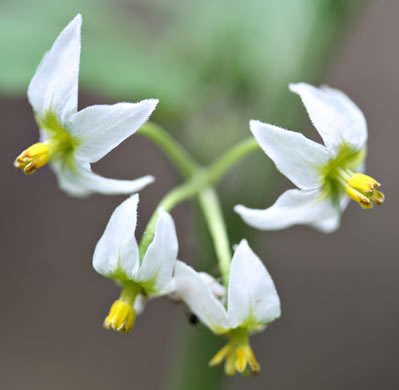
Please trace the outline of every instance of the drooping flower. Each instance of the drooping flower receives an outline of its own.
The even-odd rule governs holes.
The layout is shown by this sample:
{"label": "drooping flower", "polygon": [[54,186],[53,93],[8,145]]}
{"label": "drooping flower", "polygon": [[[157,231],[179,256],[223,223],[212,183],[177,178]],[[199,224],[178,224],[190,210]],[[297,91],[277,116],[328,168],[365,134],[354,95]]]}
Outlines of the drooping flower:
{"label": "drooping flower", "polygon": [[137,220],[137,208],[139,197],[135,194],[126,200],[115,209],[102,236],[96,246],[93,258],[93,266],[98,273],[115,281],[122,286],[122,292],[120,297],[112,306],[109,314],[103,323],[105,328],[122,332],[127,334],[131,329],[134,323],[137,309],[141,307],[146,299],[171,293],[174,289],[173,271],[178,251],[178,245],[174,223],[171,217],[167,212],[160,210],[158,219],[156,224],[154,237],[143,258],[140,259],[138,245],[135,238],[135,231]]}
{"label": "drooping flower", "polygon": [[113,194],[132,193],[140,190],[154,180],[150,175],[134,180],[120,180],[104,178],[92,172],[90,165],[98,161],[128,137],[137,131],[149,117],[159,102],[153,98],[136,103],[120,103],[112,105],[97,105],[88,107],[78,112],[77,105],[79,63],[81,43],[80,38],[82,18],[79,13],[58,36],[52,47],[42,60],[28,87],[28,98],[33,110],[40,133],[40,142],[33,145],[20,154],[15,161],[15,166],[27,174],[31,174],[49,162],[57,177],[60,188],[73,196],[85,196],[91,193]]}
{"label": "drooping flower", "polygon": [[236,372],[245,373],[248,365],[253,374],[259,374],[260,367],[249,343],[249,335],[261,331],[271,322],[280,316],[280,300],[271,277],[262,262],[250,248],[246,240],[242,240],[235,250],[232,261],[228,287],[226,307],[217,298],[210,286],[202,276],[189,266],[177,260],[175,268],[175,276],[176,292],[189,307],[192,312],[211,330],[216,334],[228,336],[229,340],[228,344],[219,351],[210,362],[210,366],[217,366],[225,360],[225,373],[233,376]]}
{"label": "drooping flower", "polygon": [[292,189],[284,192],[272,206],[264,210],[252,209],[237,204],[235,211],[250,225],[259,229],[271,230],[284,228],[298,224],[307,224],[326,232],[332,232],[339,226],[341,214],[346,207],[350,198],[356,201],[363,208],[372,208],[373,204],[381,205],[384,200],[384,195],[376,189],[381,185],[376,180],[362,173],[365,165],[367,133],[366,121],[361,111],[345,94],[340,91],[326,87],[317,88],[304,83],[290,84],[290,89],[301,97],[311,120],[323,139],[325,145],[309,140],[301,134],[257,121],[250,121],[250,128],[257,141],[266,154],[273,160],[278,170],[293,182],[299,189]]}

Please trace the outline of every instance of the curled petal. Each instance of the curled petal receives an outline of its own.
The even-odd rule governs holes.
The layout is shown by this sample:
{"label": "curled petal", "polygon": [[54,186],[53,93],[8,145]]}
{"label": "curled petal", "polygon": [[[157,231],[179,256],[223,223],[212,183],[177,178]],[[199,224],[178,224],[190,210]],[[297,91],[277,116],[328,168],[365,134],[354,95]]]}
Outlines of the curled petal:
{"label": "curled petal", "polygon": [[76,158],[94,163],[98,161],[127,138],[138,130],[149,117],[159,101],[155,99],[150,99],[135,103],[119,103],[112,105],[101,105],[91,106],[84,109],[73,115],[71,119],[71,131],[72,135],[78,138],[80,143],[75,152]]}
{"label": "curled petal", "polygon": [[251,331],[261,330],[265,325],[279,317],[281,313],[279,297],[272,279],[266,268],[262,262],[250,248],[246,240],[243,239],[235,251],[232,261],[229,283],[228,300],[228,321],[231,328],[244,327]]}
{"label": "curled petal", "polygon": [[189,307],[192,312],[207,326],[215,333],[224,333],[229,327],[227,321],[227,315],[224,306],[217,300],[209,286],[200,275],[191,267],[181,261],[177,261],[175,268],[175,279],[176,293]]}
{"label": "curled petal", "polygon": [[153,177],[148,175],[134,180],[122,180],[106,178],[96,174],[92,171],[89,163],[80,163],[80,166],[76,161],[75,166],[71,167],[64,161],[51,162],[51,166],[57,177],[58,183],[60,188],[70,195],[80,197],[88,196],[93,193],[99,193],[107,195],[122,194],[130,194],[139,191],[154,181]]}
{"label": "curled petal", "polygon": [[[237,205],[234,209],[243,219],[249,225],[262,230],[276,230],[285,228],[299,224],[308,224],[317,227],[321,227],[320,222],[334,218],[339,218],[340,207],[333,204],[330,198],[322,198],[319,190],[307,191],[292,189],[283,193],[272,206],[264,210],[256,209],[251,209],[241,205]],[[337,227],[338,219],[337,222],[333,227]]]}
{"label": "curled petal", "polygon": [[318,168],[329,161],[330,156],[327,150],[324,146],[310,140],[299,133],[287,130],[268,124],[257,121],[250,121],[250,128],[257,141],[266,154],[273,160],[277,168],[297,186],[302,189],[311,189],[319,187],[322,180],[319,173]]}
{"label": "curled petal", "polygon": [[78,80],[80,51],[81,45],[80,38],[82,18],[79,13],[65,28],[57,38],[52,47],[43,58],[30,83],[28,90],[28,98],[36,114],[39,118],[44,117],[47,111],[54,111],[58,119],[61,123],[65,123],[73,113],[77,112],[77,102]]}
{"label": "curled petal", "polygon": [[360,110],[345,94],[340,91],[326,87],[317,88],[305,83],[290,84],[290,89],[300,96],[307,110],[311,120],[323,139],[326,146],[332,153],[336,153],[344,141],[357,150],[363,149],[367,140],[367,126],[365,118],[363,114]]}
{"label": "curled petal", "polygon": [[98,273],[108,277],[115,277],[118,279],[131,279],[138,267],[139,259],[138,247],[135,238],[135,231],[137,220],[137,208],[139,197],[135,194],[119,205],[114,211],[110,219],[102,236],[96,246],[93,258],[93,266]]}
{"label": "curled petal", "polygon": [[143,261],[135,277],[136,281],[146,288],[148,294],[155,295],[167,294],[174,289],[173,277],[173,271],[178,251],[178,244],[175,227],[172,217],[162,209],[156,225],[154,238],[147,250],[144,256]]}

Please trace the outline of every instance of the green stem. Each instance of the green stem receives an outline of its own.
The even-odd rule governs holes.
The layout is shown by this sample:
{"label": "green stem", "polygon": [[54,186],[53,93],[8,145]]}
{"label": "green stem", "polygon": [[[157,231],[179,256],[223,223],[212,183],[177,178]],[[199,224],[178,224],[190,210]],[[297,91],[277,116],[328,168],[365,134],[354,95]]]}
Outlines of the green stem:
{"label": "green stem", "polygon": [[149,221],[146,227],[141,240],[139,248],[140,259],[143,259],[147,249],[154,237],[156,223],[159,216],[159,210],[170,211],[179,203],[196,195],[207,184],[206,177],[201,170],[198,170],[197,174],[187,181],[186,182],[170,191],[161,201]]}
{"label": "green stem", "polygon": [[208,167],[207,171],[209,183],[213,184],[220,180],[226,173],[229,169],[242,159],[248,155],[261,149],[254,137],[249,138],[244,140],[234,146]]}
{"label": "green stem", "polygon": [[140,291],[140,287],[134,283],[130,283],[125,284],[121,292],[121,294],[119,300],[120,300],[129,304],[133,306],[136,298]]}
{"label": "green stem", "polygon": [[[175,164],[178,169],[189,168],[191,178],[187,181],[174,189],[165,196],[158,206],[146,227],[139,248],[140,258],[143,259],[145,252],[152,241],[154,237],[156,222],[159,215],[159,210],[169,211],[181,202],[198,194],[206,188],[220,180],[224,175],[233,165],[252,152],[259,150],[259,146],[253,138],[247,139],[236,145],[228,151],[214,163],[205,169],[200,169],[188,162],[181,152],[185,153],[159,126],[144,128],[146,132],[149,128],[160,139],[167,135],[168,142],[158,144],[165,150],[165,152]],[[208,189],[199,199],[214,241],[216,251],[223,276],[226,284],[228,279],[231,256],[227,234],[219,204],[216,194],[213,189]],[[173,157],[173,149],[180,157]],[[189,165],[179,165],[184,160]]]}
{"label": "green stem", "polygon": [[162,127],[150,122],[146,122],[137,133],[146,137],[153,141],[162,149],[178,170],[184,177],[188,178],[195,174],[198,169],[198,165],[182,147],[179,143],[174,140]]}
{"label": "green stem", "polygon": [[224,283],[227,289],[230,270],[230,265],[232,256],[227,232],[219,200],[216,192],[213,188],[209,187],[200,192],[198,196],[199,202],[209,228],[213,241],[219,265],[223,278]]}

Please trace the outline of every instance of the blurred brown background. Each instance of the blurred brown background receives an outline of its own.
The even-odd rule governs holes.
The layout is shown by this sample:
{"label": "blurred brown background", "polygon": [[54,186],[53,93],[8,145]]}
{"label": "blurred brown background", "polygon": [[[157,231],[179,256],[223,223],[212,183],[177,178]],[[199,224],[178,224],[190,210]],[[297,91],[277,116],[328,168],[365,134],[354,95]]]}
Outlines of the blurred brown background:
{"label": "blurred brown background", "polygon": [[[324,235],[303,226],[277,232],[252,232],[250,242],[272,273],[282,300],[283,316],[266,331],[252,338],[252,345],[263,368],[260,378],[227,378],[222,389],[343,390],[395,390],[399,388],[399,311],[397,301],[399,293],[399,242],[397,230],[398,210],[394,200],[399,196],[397,168],[399,161],[398,146],[399,56],[397,46],[399,31],[399,1],[373,1],[353,18],[333,55],[324,63],[322,82],[343,90],[361,107],[368,121],[369,131],[368,173],[380,180],[387,199],[383,207],[365,212],[352,203],[344,216],[342,227],[334,235]],[[109,306],[119,293],[118,287],[92,270],[91,258],[94,247],[113,209],[122,201],[123,197],[93,196],[84,200],[69,198],[58,190],[53,174],[46,168],[27,178],[13,168],[12,161],[21,150],[37,140],[37,131],[28,102],[23,95],[11,97],[4,94],[0,99],[3,139],[1,143],[1,235],[2,263],[0,278],[1,323],[0,328],[0,388],[6,390],[35,389],[106,389],[121,388],[166,389],[170,376],[182,374],[174,365],[185,349],[189,360],[197,351],[179,342],[188,334],[208,331],[188,324],[185,311],[164,299],[155,300],[148,305],[128,337],[103,331],[101,325]],[[140,136],[133,136],[94,168],[106,176],[130,178],[152,173],[158,180],[141,193],[138,235],[163,193],[181,181],[158,149]],[[180,242],[180,258],[192,263],[199,246],[192,223],[194,210],[185,203],[173,212]],[[282,190],[292,186],[276,173],[266,201],[247,201],[248,205],[264,207],[271,203]],[[81,88],[80,106],[117,101]],[[290,127],[315,135],[298,99],[293,106],[303,121]],[[241,185],[234,171],[225,181]],[[258,160],[267,165],[267,158],[261,155]],[[267,116],[257,118],[267,121]]]}

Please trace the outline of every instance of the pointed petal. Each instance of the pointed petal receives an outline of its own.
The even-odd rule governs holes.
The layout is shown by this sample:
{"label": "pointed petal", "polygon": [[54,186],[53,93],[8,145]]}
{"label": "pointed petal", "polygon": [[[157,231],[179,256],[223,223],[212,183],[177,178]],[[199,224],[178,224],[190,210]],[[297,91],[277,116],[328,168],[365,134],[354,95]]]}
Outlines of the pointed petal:
{"label": "pointed petal", "polygon": [[135,231],[137,220],[137,207],[139,198],[136,193],[123,202],[114,210],[103,234],[96,246],[93,258],[93,266],[96,271],[101,274],[108,277],[117,276],[121,274],[131,280],[133,275],[136,271],[138,266],[139,260],[138,246],[135,237]]}
{"label": "pointed petal", "polygon": [[235,251],[232,261],[229,281],[228,302],[228,320],[231,327],[244,326],[254,330],[258,329],[279,317],[281,312],[280,307],[280,300],[272,279],[262,262],[250,248],[246,240],[243,239]]}
{"label": "pointed petal", "polygon": [[145,254],[141,265],[135,279],[145,287],[150,295],[161,295],[169,293],[173,290],[174,285],[172,276],[178,251],[178,244],[175,227],[172,217],[166,212],[160,209],[160,215],[156,224],[154,239],[149,246]]}
{"label": "pointed petal", "polygon": [[60,123],[65,123],[71,114],[77,111],[78,76],[81,44],[80,39],[82,18],[79,13],[65,28],[57,38],[52,47],[43,58],[32,79],[28,88],[28,98],[34,110],[36,116],[43,117],[48,110],[54,111]]}
{"label": "pointed petal", "polygon": [[226,319],[226,311],[222,304],[216,299],[211,290],[198,273],[191,267],[180,261],[176,261],[175,270],[175,279],[176,293],[188,306],[193,313],[208,327],[215,333],[222,333],[228,329],[228,325]]}
{"label": "pointed petal", "polygon": [[347,142],[357,150],[363,149],[367,140],[367,125],[363,114],[357,106],[345,94],[340,91],[326,87],[318,88],[312,86],[305,83],[300,83],[296,84],[290,84],[290,90],[300,96],[305,106],[311,120],[323,139],[326,146],[332,153],[336,153],[343,142]]}
{"label": "pointed petal", "polygon": [[333,218],[341,213],[338,207],[334,206],[330,198],[322,199],[319,191],[305,191],[293,189],[283,193],[272,206],[264,210],[255,209],[251,209],[241,205],[237,205],[234,209],[243,219],[249,225],[262,230],[276,230],[285,228],[299,224],[309,224],[313,225],[323,220]]}
{"label": "pointed petal", "polygon": [[318,171],[318,167],[327,163],[330,156],[327,150],[324,146],[310,140],[299,133],[287,130],[268,124],[252,120],[250,123],[250,128],[254,136],[261,147],[264,151],[274,162],[279,171],[292,181],[295,185],[302,189],[312,189],[320,186],[321,178]]}
{"label": "pointed petal", "polygon": [[62,161],[57,161],[50,163],[57,177],[59,187],[71,196],[82,197],[87,196],[93,193],[98,193],[106,195],[129,194],[140,191],[143,188],[154,181],[153,177],[148,175],[134,180],[122,180],[106,178],[96,174],[91,171],[90,164],[86,163],[82,163],[78,166],[76,162],[74,169],[71,169],[68,164]]}
{"label": "pointed petal", "polygon": [[79,139],[80,143],[76,150],[76,158],[94,163],[102,158],[123,141],[138,130],[149,117],[154,110],[158,102],[155,98],[135,103],[120,103],[112,105],[103,105],[91,106],[84,109],[73,115],[71,119],[71,133]]}

